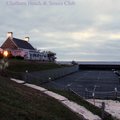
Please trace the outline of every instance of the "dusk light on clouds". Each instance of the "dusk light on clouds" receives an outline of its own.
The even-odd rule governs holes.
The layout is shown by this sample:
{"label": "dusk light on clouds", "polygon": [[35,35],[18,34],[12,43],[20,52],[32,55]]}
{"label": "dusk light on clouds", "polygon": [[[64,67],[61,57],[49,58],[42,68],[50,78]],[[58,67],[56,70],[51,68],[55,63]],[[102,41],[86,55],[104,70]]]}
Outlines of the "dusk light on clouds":
{"label": "dusk light on clouds", "polygon": [[38,49],[46,50],[50,50],[56,52],[57,56],[57,60],[62,60],[95,61],[120,61],[120,53],[119,55],[120,47],[120,0],[60,0],[62,1],[56,0],[1,0],[0,9],[0,25],[1,23],[0,32],[0,39],[1,45],[5,41],[7,32],[13,32],[15,38],[23,38],[29,35],[31,44]]}

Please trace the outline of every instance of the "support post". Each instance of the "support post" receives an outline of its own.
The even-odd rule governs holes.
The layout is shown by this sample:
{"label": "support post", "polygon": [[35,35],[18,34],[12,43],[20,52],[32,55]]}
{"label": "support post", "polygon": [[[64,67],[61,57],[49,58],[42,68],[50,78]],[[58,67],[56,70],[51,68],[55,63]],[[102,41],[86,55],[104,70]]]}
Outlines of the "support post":
{"label": "support post", "polygon": [[101,111],[102,115],[101,116],[102,119],[104,119],[105,109],[105,102],[102,102]]}

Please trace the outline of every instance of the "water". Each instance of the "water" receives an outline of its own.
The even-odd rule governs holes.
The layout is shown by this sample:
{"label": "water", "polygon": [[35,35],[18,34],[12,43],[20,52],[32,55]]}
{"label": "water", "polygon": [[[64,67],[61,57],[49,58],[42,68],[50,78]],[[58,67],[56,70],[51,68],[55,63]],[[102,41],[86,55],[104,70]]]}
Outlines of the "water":
{"label": "water", "polygon": [[[94,64],[101,65],[120,65],[120,61],[75,61],[76,63],[81,64],[89,64],[89,65],[91,64],[94,65],[92,64],[96,65]],[[57,63],[62,64],[71,64],[72,61],[57,61]]]}

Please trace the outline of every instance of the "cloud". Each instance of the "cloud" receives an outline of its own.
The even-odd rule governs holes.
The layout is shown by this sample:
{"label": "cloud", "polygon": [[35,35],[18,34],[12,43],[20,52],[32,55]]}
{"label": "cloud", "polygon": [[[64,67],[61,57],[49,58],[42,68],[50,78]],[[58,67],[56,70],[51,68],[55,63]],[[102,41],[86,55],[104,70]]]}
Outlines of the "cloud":
{"label": "cloud", "polygon": [[[50,6],[30,5],[8,5],[6,2],[9,0],[1,0],[0,9],[0,17],[1,15],[0,24],[1,24],[0,31],[0,39],[1,45],[6,38],[6,34],[8,31],[12,31],[15,37],[19,38],[23,38],[26,36],[30,36],[30,43],[35,47],[39,49],[45,49],[55,51],[57,54],[58,60],[107,60],[111,61],[116,60],[120,60],[119,51],[120,45],[119,47],[120,37],[120,6],[119,8],[120,0],[99,0],[101,1],[95,0],[71,0],[76,4],[67,6],[59,5]],[[26,2],[29,0],[21,0]],[[58,1],[56,0],[50,0],[53,1]]]}

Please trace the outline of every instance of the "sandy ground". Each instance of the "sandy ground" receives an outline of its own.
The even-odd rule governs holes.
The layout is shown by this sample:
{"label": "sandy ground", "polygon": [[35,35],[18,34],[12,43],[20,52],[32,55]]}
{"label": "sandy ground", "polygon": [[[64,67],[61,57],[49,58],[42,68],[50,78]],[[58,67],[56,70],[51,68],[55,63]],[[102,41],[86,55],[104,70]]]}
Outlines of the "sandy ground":
{"label": "sandy ground", "polygon": [[[103,101],[104,103],[105,101],[105,111],[107,111],[109,113],[113,116],[117,118],[118,119],[120,119],[120,102],[119,101],[107,100],[100,100],[96,99],[95,101],[95,105],[99,107],[101,107]],[[93,104],[94,104],[94,100],[93,99],[89,99],[88,101]]]}

